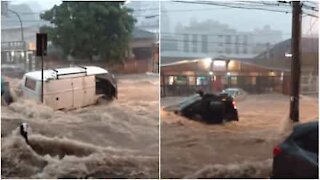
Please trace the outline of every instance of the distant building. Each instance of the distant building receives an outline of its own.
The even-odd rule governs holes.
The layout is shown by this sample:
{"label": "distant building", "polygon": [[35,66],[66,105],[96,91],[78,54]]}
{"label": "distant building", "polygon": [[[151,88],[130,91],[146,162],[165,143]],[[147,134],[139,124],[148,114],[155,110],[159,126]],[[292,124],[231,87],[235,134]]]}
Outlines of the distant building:
{"label": "distant building", "polygon": [[[2,64],[15,64],[19,66],[22,66],[28,70],[35,66],[35,58],[32,52],[35,50],[36,34],[41,26],[46,23],[40,19],[39,14],[32,11],[28,4],[21,4],[13,5],[9,2],[5,11],[6,12],[1,14],[1,45],[2,43],[1,56]],[[22,23],[22,30],[21,25],[17,13],[21,19]],[[21,32],[23,30],[23,38]],[[15,13],[11,12],[14,11]]]}
{"label": "distant building", "polygon": [[[200,88],[209,92],[221,90],[221,87],[238,87],[243,89],[250,93],[254,93],[277,92],[285,94],[290,94],[291,84],[291,67],[292,59],[287,55],[291,53],[291,39],[276,44],[269,49],[259,54],[253,58],[243,59],[211,60],[210,58],[179,61],[170,63],[161,63],[161,92],[162,96],[179,95],[188,95],[195,92],[195,90]],[[319,63],[319,38],[301,38],[301,69],[300,90],[301,94],[317,95],[319,80],[318,75],[319,71],[318,67]]]}
{"label": "distant building", "polygon": [[130,47],[129,58],[125,61],[124,66],[124,72],[129,73],[136,73],[153,72],[158,72],[159,58],[157,35],[153,33],[143,30],[139,28],[134,28],[133,33],[133,39],[130,44]]}
{"label": "distant building", "polygon": [[136,25],[136,27],[140,28],[140,29],[158,34],[159,32],[159,2],[155,1],[132,1],[126,5],[133,10],[133,15],[136,19],[137,20]]}
{"label": "distant building", "polygon": [[192,20],[188,26],[177,25],[176,29],[174,33],[161,32],[161,55],[164,62],[174,61],[178,59],[185,59],[204,58],[208,57],[216,59],[223,58],[221,59],[253,58],[258,54],[270,48],[277,42],[281,41],[281,32],[272,30],[267,26],[262,29],[257,29],[252,32],[241,32],[231,28],[227,25],[214,20],[210,20],[199,22]]}

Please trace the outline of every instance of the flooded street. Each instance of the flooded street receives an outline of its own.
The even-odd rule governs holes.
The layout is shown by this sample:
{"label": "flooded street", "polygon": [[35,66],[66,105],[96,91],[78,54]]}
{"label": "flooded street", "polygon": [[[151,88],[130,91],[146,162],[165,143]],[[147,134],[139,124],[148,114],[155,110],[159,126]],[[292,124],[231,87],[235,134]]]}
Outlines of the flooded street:
{"label": "flooded street", "polygon": [[[158,157],[159,127],[158,76],[141,74],[138,75],[125,75],[118,77],[118,85],[119,89],[118,98],[111,102],[101,101],[96,105],[69,111],[54,111],[49,107],[27,100],[16,97],[17,101],[6,107],[2,107],[2,135],[2,159],[2,178],[125,178],[158,178]],[[27,122],[31,125],[30,146],[28,146],[20,135],[18,127],[21,122]],[[17,80],[12,80],[12,89],[17,87]]]}
{"label": "flooded street", "polygon": [[[290,132],[290,124],[288,120],[289,100],[288,96],[277,94],[266,94],[264,95],[248,95],[244,100],[237,102],[239,117],[239,122],[234,122],[226,123],[222,125],[210,125],[181,117],[171,112],[164,111],[163,107],[179,102],[183,98],[172,97],[162,98],[161,103],[161,174],[162,178],[265,178],[270,177],[272,164],[272,153],[273,147],[283,140]],[[300,104],[300,117],[302,122],[318,119],[318,99],[309,97],[302,96]]]}

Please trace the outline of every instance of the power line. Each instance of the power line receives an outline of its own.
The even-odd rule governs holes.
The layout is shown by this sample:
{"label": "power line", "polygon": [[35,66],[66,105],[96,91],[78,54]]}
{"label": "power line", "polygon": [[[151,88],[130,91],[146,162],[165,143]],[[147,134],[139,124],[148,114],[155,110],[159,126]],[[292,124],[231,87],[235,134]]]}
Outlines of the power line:
{"label": "power line", "polygon": [[[194,4],[211,5],[220,6],[232,8],[239,9],[259,10],[274,12],[280,12],[285,13],[287,14],[292,12],[288,10],[284,10],[268,9],[255,6],[251,6],[244,7],[246,6],[240,6],[242,5],[238,3],[219,3],[204,1],[199,1],[195,2],[189,1],[174,1],[172,2],[185,3]],[[319,17],[315,15],[304,11],[303,13],[309,16],[316,17],[318,18]],[[292,2],[281,1],[277,1],[280,3],[290,3]],[[270,5],[274,6],[275,5],[269,4]],[[246,4],[241,4],[244,5]],[[249,5],[248,3],[247,5]],[[279,5],[280,7],[280,4]]]}
{"label": "power line", "polygon": [[239,9],[244,9],[257,10],[261,10],[275,12],[289,13],[292,13],[289,11],[279,10],[269,9],[257,7],[242,7],[234,5],[227,4],[225,3],[226,4],[211,2],[205,2],[199,1],[201,2],[184,1],[175,1],[173,2],[186,3],[196,4],[211,5],[220,6],[232,8]]}
{"label": "power line", "polygon": [[203,9],[186,9],[172,10],[173,9],[169,10],[163,10],[160,12],[165,13],[172,13],[187,12],[201,11],[205,11],[220,10],[227,10],[231,8],[205,8]]}
{"label": "power line", "polygon": [[309,9],[314,11],[319,12],[319,9],[317,9],[317,6],[315,6],[309,5],[304,2],[302,3],[302,7],[306,7],[304,8]]}
{"label": "power line", "polygon": [[313,27],[316,23],[318,20],[315,19],[313,23],[311,18],[310,22],[310,26],[309,30],[307,34],[311,34],[312,32]]}
{"label": "power line", "polygon": [[303,11],[301,12],[307,15],[312,17],[319,18],[318,16],[310,13],[305,12],[307,11]]}

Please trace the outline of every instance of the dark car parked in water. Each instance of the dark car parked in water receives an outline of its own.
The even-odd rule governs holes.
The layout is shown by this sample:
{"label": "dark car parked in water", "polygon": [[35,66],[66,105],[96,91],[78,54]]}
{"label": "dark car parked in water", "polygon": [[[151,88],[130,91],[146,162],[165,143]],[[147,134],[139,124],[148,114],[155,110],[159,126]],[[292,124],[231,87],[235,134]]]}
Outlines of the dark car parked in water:
{"label": "dark car parked in water", "polygon": [[273,161],[273,167],[272,178],[281,178],[318,179],[318,147],[319,143],[318,136],[318,121],[314,122],[310,122],[302,124],[295,126],[293,131],[289,137],[281,144],[275,147],[273,151],[274,158]]}
{"label": "dark car parked in water", "polygon": [[9,82],[5,81],[5,80],[2,76],[1,79],[1,105],[8,105],[13,102],[13,99],[10,92],[10,87]]}
{"label": "dark car parked in water", "polygon": [[4,77],[5,76],[12,78],[22,78],[22,76],[26,73],[24,69],[22,67],[14,65],[2,64],[1,67],[1,73]]}
{"label": "dark car parked in water", "polygon": [[204,121],[208,123],[222,123],[223,120],[230,121],[239,121],[237,109],[232,97],[226,94],[217,95],[209,93],[205,94],[199,93],[185,99],[185,100],[180,103],[174,111],[176,113],[191,119],[197,119],[197,117]]}

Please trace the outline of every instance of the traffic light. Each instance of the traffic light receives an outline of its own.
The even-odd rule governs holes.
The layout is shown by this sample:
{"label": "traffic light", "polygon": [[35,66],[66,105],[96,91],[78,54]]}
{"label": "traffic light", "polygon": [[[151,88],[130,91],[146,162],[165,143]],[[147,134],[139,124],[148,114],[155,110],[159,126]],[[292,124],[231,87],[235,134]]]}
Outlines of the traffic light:
{"label": "traffic light", "polygon": [[36,38],[36,56],[46,56],[47,54],[47,34],[45,33],[37,33]]}

